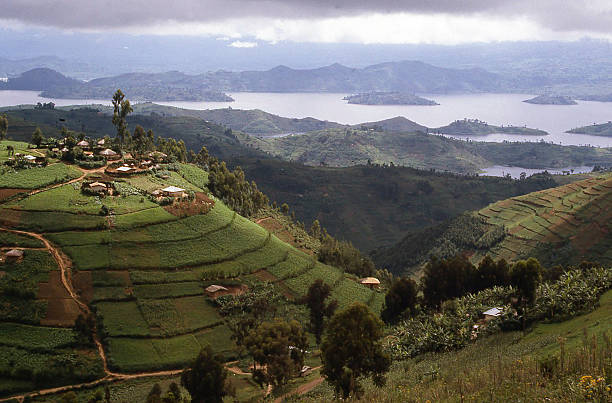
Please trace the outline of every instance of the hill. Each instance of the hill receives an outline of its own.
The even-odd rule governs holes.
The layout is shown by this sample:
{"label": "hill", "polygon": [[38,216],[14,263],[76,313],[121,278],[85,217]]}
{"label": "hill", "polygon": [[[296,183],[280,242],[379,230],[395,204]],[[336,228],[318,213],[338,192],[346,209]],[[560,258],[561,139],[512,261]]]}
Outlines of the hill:
{"label": "hill", "polygon": [[[612,150],[602,148],[554,145],[542,142],[505,143],[470,142],[419,132],[406,132],[394,133],[383,131],[374,122],[370,128],[360,126],[353,129],[331,129],[280,138],[246,138],[243,143],[252,148],[286,160],[312,165],[346,166],[371,163],[403,165],[423,169],[432,169],[463,173],[477,173],[482,168],[493,165],[505,165],[529,168],[558,168],[581,165],[595,165],[610,166],[612,162]],[[476,123],[475,127],[491,130],[491,126]]]}
{"label": "hill", "polygon": [[549,105],[578,105],[572,98],[565,96],[540,95],[539,95],[530,99],[524,100],[523,102],[532,104]]}
{"label": "hill", "polygon": [[[254,293],[278,301],[277,315],[306,320],[304,306],[296,303],[315,279],[321,278],[332,286],[332,294],[343,307],[356,300],[366,303],[376,311],[381,309],[383,295],[358,284],[355,277],[317,262],[313,257],[282,241],[263,227],[237,214],[209,192],[207,172],[190,164],[163,164],[157,169],[130,176],[117,177],[102,168],[88,171],[51,159],[49,166],[7,172],[0,176],[3,202],[0,206],[0,241],[3,251],[15,247],[25,252],[22,260],[2,262],[0,282],[0,326],[3,330],[0,346],[0,396],[50,386],[83,382],[104,377],[116,378],[125,373],[136,373],[135,378],[167,374],[159,371],[182,367],[196,356],[202,345],[209,344],[228,360],[238,355],[228,326],[234,317],[226,313],[205,288],[213,284],[225,286],[232,295]],[[79,334],[71,328],[78,316],[94,313],[99,326],[92,346],[79,340]],[[176,201],[153,197],[150,192],[167,186],[180,186],[189,197]],[[113,189],[113,195],[93,195],[82,191],[82,184],[101,180]],[[60,363],[70,359],[72,372],[66,372]],[[25,144],[11,143],[19,149],[27,148]]]}
{"label": "hill", "polygon": [[417,271],[420,265],[432,255],[446,258],[461,253],[468,253],[476,264],[487,254],[496,259],[503,258],[510,261],[536,256],[546,266],[576,264],[584,260],[596,261],[604,265],[612,264],[612,239],[609,226],[612,221],[612,175],[605,174],[554,188],[543,190],[497,202],[470,214],[466,214],[439,226],[410,234],[392,248],[380,250],[373,254],[373,259],[378,265],[386,267],[396,273]]}
{"label": "hill", "polygon": [[220,92],[235,91],[264,92],[348,92],[393,91],[409,93],[485,92],[506,89],[509,83],[497,75],[481,69],[452,69],[439,67],[416,61],[402,61],[377,64],[361,68],[352,68],[336,64],[313,69],[293,69],[282,65],[265,71],[245,71],[239,72],[219,71],[193,75],[172,71],[164,73],[132,73],[92,80],[80,86],[62,88],[57,87],[44,93],[49,97],[109,99],[118,87],[138,99],[155,100],[199,100],[208,95],[210,100],[229,100]]}
{"label": "hill", "polygon": [[548,133],[542,130],[523,127],[511,126],[500,126],[490,125],[477,119],[464,119],[462,120],[457,120],[446,126],[433,129],[431,130],[435,133],[441,133],[449,135],[483,135],[497,133],[543,136],[547,135]]}
{"label": "hill", "polygon": [[347,100],[349,104],[376,105],[439,105],[434,101],[417,96],[413,94],[409,94],[396,92],[369,92],[367,93],[362,93],[344,97],[343,100]]}
{"label": "hill", "polygon": [[83,85],[83,82],[67,77],[58,72],[48,68],[36,68],[20,74],[19,76],[9,78],[7,82],[0,82],[0,90],[25,90],[48,91],[73,91]]}
{"label": "hill", "polygon": [[232,165],[241,165],[249,179],[255,180],[258,185],[271,199],[279,204],[286,202],[299,220],[309,226],[316,218],[335,237],[351,241],[364,252],[374,248],[393,245],[408,232],[444,222],[466,211],[481,208],[494,201],[538,190],[556,186],[554,177],[547,175],[535,176],[523,181],[494,177],[481,177],[457,175],[409,168],[367,165],[342,168],[314,167],[271,159],[239,158],[231,161]]}
{"label": "hill", "polygon": [[352,126],[355,128],[363,128],[361,127],[371,128],[377,131],[382,131],[394,133],[411,132],[427,132],[428,128],[406,118],[401,116],[374,122],[367,122]]}
{"label": "hill", "polygon": [[292,133],[300,133],[331,128],[343,127],[343,125],[333,122],[323,121],[312,118],[287,118],[276,115],[260,110],[244,110],[229,108],[219,109],[197,110],[184,109],[168,106],[159,105],[152,103],[141,103],[134,105],[134,114],[158,114],[164,116],[173,116],[177,117],[188,116],[203,119],[242,132],[253,135],[261,135],[265,136]]}
{"label": "hill", "polygon": [[597,124],[576,128],[567,131],[567,133],[586,134],[590,135],[603,136],[612,136],[612,122],[606,122],[608,123]]}

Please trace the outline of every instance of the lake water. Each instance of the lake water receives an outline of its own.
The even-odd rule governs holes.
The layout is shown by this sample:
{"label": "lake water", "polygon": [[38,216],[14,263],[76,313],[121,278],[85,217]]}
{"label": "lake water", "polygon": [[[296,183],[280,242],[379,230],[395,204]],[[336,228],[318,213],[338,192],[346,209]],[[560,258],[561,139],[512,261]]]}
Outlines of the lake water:
{"label": "lake water", "polygon": [[[533,96],[528,94],[478,94],[456,95],[423,95],[441,104],[436,106],[387,105],[352,105],[341,99],[348,94],[332,93],[233,93],[236,102],[158,102],[159,104],[191,109],[214,109],[230,107],[237,109],[260,109],[283,117],[298,118],[310,117],[347,124],[355,124],[386,119],[397,116],[402,116],[428,127],[438,127],[446,125],[455,120],[466,118],[477,118],[494,125],[507,125],[524,126],[545,130],[550,134],[546,136],[531,136],[500,134],[494,134],[482,136],[453,136],[458,138],[492,142],[513,141],[544,141],[567,145],[589,145],[601,147],[612,147],[612,137],[591,136],[565,133],[569,129],[590,124],[608,122],[612,117],[612,103],[578,101],[578,105],[537,105],[521,102]],[[0,107],[13,105],[52,101],[59,106],[87,104],[100,104],[111,105],[109,100],[48,99],[40,97],[36,91],[0,91]]]}
{"label": "lake water", "polygon": [[569,167],[561,169],[556,168],[546,169],[531,169],[518,167],[500,166],[491,166],[483,169],[481,175],[490,176],[505,176],[509,174],[513,178],[518,179],[523,171],[528,176],[546,171],[547,171],[551,174],[555,174],[560,175],[565,173],[562,171],[569,171],[572,173],[587,173],[592,172],[593,166],[581,166]]}

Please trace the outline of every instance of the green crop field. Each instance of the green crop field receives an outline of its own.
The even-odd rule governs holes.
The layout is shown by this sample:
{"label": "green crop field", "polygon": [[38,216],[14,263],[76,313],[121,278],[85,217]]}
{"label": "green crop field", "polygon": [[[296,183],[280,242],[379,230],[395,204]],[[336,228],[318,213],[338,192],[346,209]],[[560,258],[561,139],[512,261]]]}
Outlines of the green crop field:
{"label": "green crop field", "polygon": [[[316,262],[316,258],[294,248],[252,221],[235,213],[220,200],[213,197],[214,205],[207,212],[179,217],[146,196],[146,192],[169,184],[207,193],[208,175],[199,167],[178,163],[179,170],[136,176],[117,182],[124,195],[99,197],[82,194],[80,181],[51,187],[34,194],[15,197],[0,205],[0,226],[36,232],[49,240],[71,262],[73,281],[96,317],[99,325],[98,332],[107,354],[109,367],[114,370],[129,372],[181,368],[194,358],[203,346],[210,345],[227,360],[237,358],[237,350],[227,321],[203,289],[210,284],[233,285],[238,293],[263,284],[255,272],[266,268],[279,280],[271,286],[281,295],[302,296],[315,279],[321,278],[333,287],[332,297],[338,299],[342,308],[355,300],[363,302],[379,312],[381,308],[380,295],[362,286],[339,270]],[[37,387],[28,378],[37,368],[43,368],[57,361],[74,363],[75,371],[68,377],[58,377],[45,383],[52,385],[102,377],[101,361],[93,348],[80,346],[77,335],[72,329],[40,326],[42,320],[64,302],[36,298],[41,282],[46,293],[57,293],[65,298],[66,292],[58,277],[56,262],[47,250],[26,250],[24,261],[0,266],[0,381],[0,396]],[[48,167],[50,181],[42,181],[38,170],[23,171],[31,188],[44,187],[56,182],[58,173],[73,172],[63,180],[82,175],[75,168],[59,163]],[[35,238],[0,231],[0,246],[8,247],[44,248],[44,244]],[[281,303],[279,312],[286,316],[295,311],[303,318],[305,308],[290,299]],[[21,359],[28,362],[9,371],[10,362]],[[101,215],[102,205],[111,210],[109,215]],[[80,352],[70,356],[72,347]]]}
{"label": "green crop field", "polygon": [[52,184],[65,182],[72,179],[75,179],[81,176],[81,171],[74,167],[60,163],[52,164],[45,167],[25,169],[7,173],[0,175],[0,188],[11,188],[36,189],[44,187]]}
{"label": "green crop field", "polygon": [[[552,189],[537,192],[501,201],[488,206],[478,212],[488,223],[502,225],[506,228],[507,234],[505,238],[491,249],[486,251],[476,251],[472,259],[476,262],[483,258],[484,253],[489,253],[495,258],[503,258],[513,260],[530,255],[537,256],[545,265],[579,263],[580,259],[594,260],[604,264],[612,263],[608,252],[612,247],[612,240],[609,234],[609,224],[612,220],[612,175],[605,174]],[[567,255],[574,256],[573,260],[568,261]]]}

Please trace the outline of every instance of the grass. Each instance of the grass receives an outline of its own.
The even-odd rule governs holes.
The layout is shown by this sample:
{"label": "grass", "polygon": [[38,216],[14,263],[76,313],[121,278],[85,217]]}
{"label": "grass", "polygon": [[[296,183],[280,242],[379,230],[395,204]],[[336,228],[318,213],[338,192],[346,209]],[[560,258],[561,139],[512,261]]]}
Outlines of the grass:
{"label": "grass", "polygon": [[38,167],[11,172],[0,175],[0,188],[12,188],[35,189],[41,188],[52,184],[65,182],[69,180],[77,178],[81,175],[81,171],[71,166],[61,163],[49,165],[45,167]]}
{"label": "grass", "polygon": [[[602,296],[599,307],[592,312],[567,321],[553,324],[537,324],[525,337],[519,332],[500,333],[482,338],[458,351],[424,354],[408,360],[393,362],[384,388],[377,388],[369,381],[364,382],[364,395],[360,401],[395,402],[418,401],[454,402],[465,401],[547,401],[556,402],[609,401],[610,396],[589,399],[580,383],[581,377],[587,375],[596,378],[603,375],[612,355],[611,345],[602,339],[592,338],[608,331],[608,338],[612,320],[612,290]],[[288,401],[315,402],[333,401],[333,391],[328,383],[324,383],[308,394]],[[557,356],[556,364],[547,357]],[[566,338],[566,342],[559,343],[559,336]],[[544,362],[554,363],[545,367]]]}
{"label": "grass", "polygon": [[310,269],[314,266],[315,262],[314,258],[301,253],[292,252],[288,254],[287,259],[267,268],[267,269],[271,274],[280,279],[285,279],[296,276]]}
{"label": "grass", "polygon": [[[297,295],[302,296],[306,294],[311,284],[316,280],[320,279],[325,283],[329,285],[333,288],[335,284],[343,279],[344,275],[340,270],[325,265],[318,262],[312,269],[296,277],[289,279],[283,282],[289,289]],[[337,302],[341,303],[344,301],[339,301]]]}
{"label": "grass", "polygon": [[187,180],[177,172],[169,171],[167,180],[151,174],[133,176],[125,181],[137,188],[147,192],[151,192],[169,186],[176,186],[188,190],[199,192],[204,190],[200,187],[193,184]]}
{"label": "grass", "polygon": [[25,299],[33,299],[38,291],[38,283],[42,281],[48,281],[48,273],[52,270],[58,269],[56,263],[47,250],[25,250],[24,255],[21,261],[14,263],[5,262],[1,267],[6,274],[0,278],[0,287],[5,295],[14,295],[19,296]]}
{"label": "grass", "polygon": [[31,154],[32,150],[29,149],[29,143],[18,141],[4,140],[0,142],[0,163],[3,163],[8,160],[9,157],[7,149],[7,146],[11,146],[14,148],[16,153]]}

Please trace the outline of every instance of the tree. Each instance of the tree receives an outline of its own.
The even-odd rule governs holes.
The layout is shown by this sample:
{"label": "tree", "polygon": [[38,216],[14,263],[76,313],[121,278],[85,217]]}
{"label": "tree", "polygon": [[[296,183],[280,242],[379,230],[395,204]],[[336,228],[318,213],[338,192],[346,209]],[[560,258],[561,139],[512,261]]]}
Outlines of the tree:
{"label": "tree", "polygon": [[39,148],[44,139],[43,134],[40,128],[38,127],[37,126],[34,132],[33,132],[31,140],[32,144],[35,144]]}
{"label": "tree", "polygon": [[255,363],[260,365],[260,369],[253,371],[253,379],[263,387],[264,383],[276,386],[283,385],[303,367],[304,355],[307,344],[307,339],[300,324],[294,320],[287,322],[278,319],[272,322],[264,322],[254,329],[245,340],[245,344]]}
{"label": "tree", "polygon": [[119,88],[113,96],[112,102],[114,110],[113,115],[112,122],[115,126],[117,131],[117,137],[120,141],[120,145],[122,148],[127,136],[129,136],[126,119],[129,114],[134,111],[129,100],[125,99],[125,96]]}
{"label": "tree", "polygon": [[146,401],[146,403],[161,403],[162,387],[158,384],[160,383],[155,383],[148,395]]}
{"label": "tree", "polygon": [[4,114],[2,115],[0,115],[0,141],[5,139],[6,135],[8,131],[8,120],[6,115]]}
{"label": "tree", "polygon": [[380,340],[383,335],[383,323],[366,305],[356,302],[346,309],[334,315],[329,322],[321,345],[322,373],[334,387],[335,393],[345,399],[352,395],[359,398],[362,391],[360,379],[371,376],[375,385],[379,387],[383,386],[385,382],[384,374],[389,370],[391,359],[383,350]]}
{"label": "tree", "polygon": [[331,287],[320,279],[318,279],[310,286],[306,295],[304,298],[304,302],[308,307],[310,311],[310,324],[311,330],[315,336],[317,344],[320,344],[321,338],[323,331],[325,318],[331,317],[334,313],[338,305],[336,299],[326,304],[325,301],[331,293]]}
{"label": "tree", "polygon": [[503,258],[496,262],[488,255],[486,255],[479,264],[474,277],[474,291],[478,291],[493,287],[494,286],[503,286],[509,284],[509,267],[506,261]]}
{"label": "tree", "polygon": [[186,368],[181,377],[181,383],[189,392],[194,403],[215,403],[222,402],[224,397],[230,392],[230,389],[227,377],[228,373],[223,364],[223,360],[220,356],[214,355],[209,345],[202,349],[197,357],[190,367]]}
{"label": "tree", "polygon": [[388,323],[393,323],[405,310],[413,311],[417,302],[418,287],[414,280],[407,278],[397,278],[392,284],[385,297],[385,305],[381,315],[383,320]]}
{"label": "tree", "polygon": [[522,308],[522,327],[524,332],[526,326],[527,304],[531,303],[535,300],[536,292],[538,285],[541,281],[542,275],[542,267],[536,258],[530,258],[527,260],[521,260],[515,263],[510,274],[510,282],[516,288]]}
{"label": "tree", "polygon": [[426,305],[432,307],[439,307],[443,301],[461,296],[468,292],[473,291],[473,279],[475,275],[475,268],[466,256],[462,255],[458,255],[451,259],[439,259],[432,257],[425,267],[423,276],[421,280],[421,286],[423,293],[423,300]]}
{"label": "tree", "polygon": [[147,144],[147,134],[144,128],[140,125],[136,125],[132,136],[133,146],[133,150],[136,154],[141,155],[146,152]]}
{"label": "tree", "polygon": [[77,334],[77,340],[80,344],[85,345],[91,345],[94,340],[93,336],[95,331],[96,325],[95,317],[91,314],[86,315],[80,314],[79,315],[76,320],[73,328]]}
{"label": "tree", "polygon": [[316,219],[315,219],[312,224],[310,230],[310,235],[315,238],[318,239],[320,239],[322,234],[321,226],[319,221]]}

